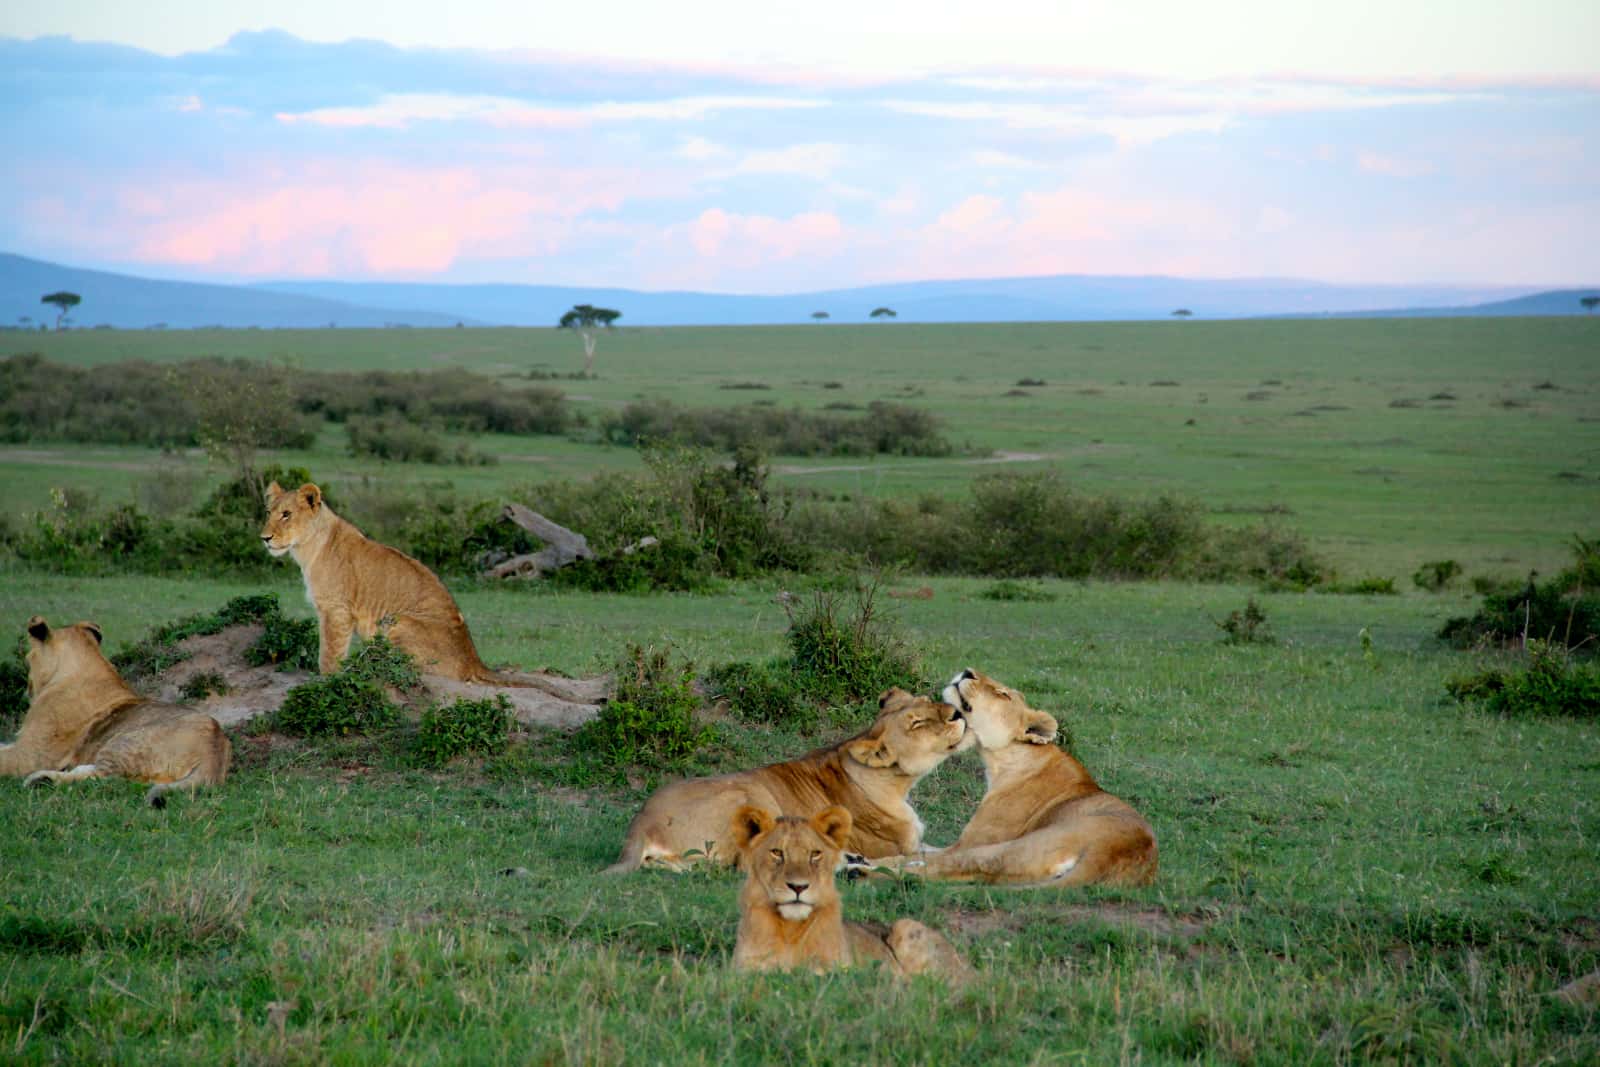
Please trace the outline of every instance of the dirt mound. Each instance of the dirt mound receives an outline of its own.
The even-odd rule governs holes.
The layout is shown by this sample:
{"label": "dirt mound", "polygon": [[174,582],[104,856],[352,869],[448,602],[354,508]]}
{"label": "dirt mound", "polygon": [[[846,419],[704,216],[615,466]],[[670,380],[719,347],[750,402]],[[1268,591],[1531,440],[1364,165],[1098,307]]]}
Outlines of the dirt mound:
{"label": "dirt mound", "polygon": [[[315,677],[310,671],[282,671],[272,665],[252,666],[246,662],[245,652],[261,637],[262,627],[257,624],[230,626],[219,633],[189,637],[176,644],[188,656],[184,660],[140,683],[138,688],[155,700],[172,703],[186,702],[184,691],[200,674],[219,678],[226,689],[188,703],[210,714],[226,727],[278,710],[289,690]],[[470,684],[423,674],[423,690],[407,702],[419,706],[434,702],[447,703],[458,698],[477,700],[504,694],[521,724],[572,729],[596,718],[611,689],[609,677],[573,679],[547,673],[505,671],[507,677],[520,683],[519,687]]]}

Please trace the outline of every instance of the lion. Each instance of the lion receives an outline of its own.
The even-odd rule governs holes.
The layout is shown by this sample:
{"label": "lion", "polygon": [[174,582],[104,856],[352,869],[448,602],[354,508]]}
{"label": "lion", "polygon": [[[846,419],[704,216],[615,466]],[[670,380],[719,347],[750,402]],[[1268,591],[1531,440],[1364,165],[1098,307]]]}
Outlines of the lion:
{"label": "lion", "polygon": [[153,784],[146,797],[150,806],[164,807],[167,792],[222,784],[229,768],[232,746],[218,723],[212,716],[185,708],[150,702],[131,689],[101,652],[102,630],[90,621],[52,629],[42,617],[34,616],[27,625],[29,706],[14,743],[0,745],[0,775],[25,776],[24,785],[33,786],[105,776],[118,776]]}
{"label": "lion", "polygon": [[1158,865],[1156,840],[1149,823],[1128,803],[1102,790],[1082,763],[1053,744],[1058,724],[1050,715],[1029,707],[1021,694],[969,668],[956,676],[942,694],[966,719],[968,744],[975,744],[984,760],[987,792],[956,842],[944,850],[881,859],[876,866],[944,880],[972,881],[998,885],[1067,887],[1091,884],[1142,885],[1153,881]]}
{"label": "lion", "polygon": [[935,974],[954,979],[967,978],[972,969],[943,935],[913,919],[899,919],[888,928],[844,921],[844,908],[832,876],[851,831],[850,813],[841,807],[826,808],[805,820],[795,815],[774,815],[765,809],[748,804],[733,814],[732,841],[740,855],[739,865],[749,872],[739,895],[739,937],[733,948],[733,966],[742,971],[792,970],[804,966],[816,972],[879,960],[897,975]]}
{"label": "lion", "polygon": [[852,825],[848,832],[851,850],[869,858],[912,852],[920,846],[924,826],[906,799],[913,786],[948,757],[962,741],[966,726],[951,707],[892,687],[879,697],[880,712],[873,725],[858,735],[790,761],[721,776],[672,782],[655,792],[630,824],[619,860],[605,873],[625,873],[648,865],[683,871],[692,861],[694,849],[718,865],[737,865],[738,849],[729,830],[733,814],[745,805],[808,815],[837,804],[851,813]]}
{"label": "lion", "polygon": [[317,485],[308,483],[290,491],[273,481],[265,491],[268,515],[260,535],[267,550],[276,558],[289,553],[302,568],[308,598],[317,613],[320,641],[319,671],[327,675],[337,670],[355,634],[368,638],[381,631],[397,647],[414,657],[423,671],[459,681],[506,686],[545,686],[490,670],[480,659],[463,616],[449,591],[428,567],[397,550],[367,538],[355,526],[332,512]]}

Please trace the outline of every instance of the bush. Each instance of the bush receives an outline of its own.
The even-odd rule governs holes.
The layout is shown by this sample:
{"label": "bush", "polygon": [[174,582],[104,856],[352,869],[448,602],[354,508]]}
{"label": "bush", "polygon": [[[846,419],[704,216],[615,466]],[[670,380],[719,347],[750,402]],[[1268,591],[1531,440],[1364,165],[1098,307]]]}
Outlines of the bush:
{"label": "bush", "polygon": [[26,639],[19,639],[13,646],[12,654],[0,659],[0,738],[12,738],[29,706],[28,675],[25,657]]}
{"label": "bush", "polygon": [[303,410],[321,413],[334,422],[343,422],[358,416],[389,416],[417,423],[439,423],[450,431],[475,433],[488,432],[523,435],[564,433],[578,424],[561,390],[544,386],[516,390],[486,376],[459,369],[424,372],[369,371],[314,374],[302,379],[298,398]]}
{"label": "bush", "polygon": [[1437,636],[1459,647],[1530,642],[1535,639],[1556,642],[1567,648],[1593,647],[1600,642],[1600,539],[1573,538],[1574,563],[1548,582],[1538,583],[1533,574],[1520,589],[1487,592],[1475,615],[1449,619]]}
{"label": "bush", "polygon": [[613,698],[603,707],[598,718],[580,728],[573,736],[573,749],[599,762],[616,779],[622,779],[624,769],[637,765],[662,767],[684,760],[717,736],[714,728],[699,725],[694,718],[699,701],[694,688],[693,665],[673,662],[669,651],[633,645],[615,670],[616,686]]}
{"label": "bush", "polygon": [[1399,595],[1393,578],[1383,577],[1369,577],[1348,583],[1331,583],[1326,588],[1326,592],[1347,595]]}
{"label": "bush", "polygon": [[1250,597],[1244,609],[1231,612],[1224,620],[1212,620],[1224,633],[1223,643],[1231,645],[1248,644],[1273,644],[1277,639],[1271,634],[1265,614],[1254,599]]}
{"label": "bush", "polygon": [[280,671],[296,670],[317,671],[320,663],[319,625],[317,619],[290,619],[275,612],[263,619],[263,633],[244,653],[245,662],[253,666],[276,665]]}
{"label": "bush", "polygon": [[420,766],[439,767],[460,756],[470,754],[485,756],[497,755],[505,751],[514,718],[512,705],[502,693],[490,699],[476,700],[459,699],[445,707],[432,706],[424,711],[417,736],[412,746],[412,759]]}
{"label": "bush", "polygon": [[479,466],[492,465],[497,462],[496,457],[477,451],[463,441],[452,448],[425,424],[400,417],[382,415],[378,416],[351,416],[346,424],[349,440],[349,451],[352,456],[368,456],[386,461]]}
{"label": "bush", "polygon": [[1438,592],[1443,590],[1457,577],[1462,574],[1463,568],[1456,560],[1449,559],[1423,563],[1413,575],[1412,579],[1415,586],[1428,592]]}
{"label": "bush", "polygon": [[288,735],[307,737],[347,736],[354,734],[368,734],[389,728],[399,721],[399,712],[380,685],[356,674],[341,672],[317,678],[290,690],[283,703],[270,719],[272,729]]}
{"label": "bush", "polygon": [[875,705],[877,695],[894,684],[916,689],[920,672],[919,659],[886,618],[876,612],[877,583],[858,585],[848,612],[836,593],[820,591],[798,609],[789,601],[788,658],[760,664],[735,663],[713,669],[706,680],[713,696],[727,701],[732,712],[749,721],[789,724],[807,730],[817,725],[822,711]]}
{"label": "bush", "polygon": [[230,688],[222,674],[214,671],[208,672],[198,672],[185,681],[180,690],[181,697],[185,700],[202,700],[213,694],[227,694]]}
{"label": "bush", "polygon": [[1581,718],[1600,718],[1600,667],[1575,662],[1569,651],[1561,645],[1534,639],[1528,644],[1526,666],[1511,670],[1491,670],[1468,676],[1450,679],[1445,684],[1446,689],[1458,702],[1481,701],[1489,712],[1511,715],[1556,715]]}
{"label": "bush", "polygon": [[784,409],[752,405],[727,408],[687,409],[661,399],[631,402],[602,426],[604,437],[616,443],[636,446],[653,442],[676,442],[727,451],[749,448],[780,455],[868,455],[879,454],[937,456],[950,455],[955,449],[940,431],[937,418],[930,413],[906,405],[876,401],[860,416],[810,413],[797,408]]}
{"label": "bush", "polygon": [[978,595],[985,599],[999,601],[1053,602],[1058,599],[1056,595],[1038,587],[1011,580],[1002,580],[984,589]]}

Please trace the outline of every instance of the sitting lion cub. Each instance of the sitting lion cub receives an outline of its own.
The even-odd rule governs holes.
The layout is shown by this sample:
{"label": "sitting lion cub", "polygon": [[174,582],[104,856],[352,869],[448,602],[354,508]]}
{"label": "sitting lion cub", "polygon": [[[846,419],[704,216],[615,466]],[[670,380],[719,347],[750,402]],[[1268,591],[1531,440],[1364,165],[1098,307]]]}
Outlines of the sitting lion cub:
{"label": "sitting lion cub", "polygon": [[956,750],[966,728],[952,707],[892,687],[879,696],[880,714],[872,726],[856,736],[790,761],[719,776],[678,781],[663,786],[648,799],[629,827],[619,859],[605,873],[625,873],[647,865],[682,871],[691,863],[690,853],[699,850],[715,864],[730,865],[737,861],[738,851],[729,834],[730,817],[745,804],[807,814],[838,804],[853,817],[853,828],[847,828],[851,850],[869,859],[919,849],[923,825],[906,798],[914,785]]}
{"label": "sitting lion cub", "polygon": [[880,860],[878,866],[918,873],[930,878],[1022,886],[1074,886],[1095,883],[1135,885],[1151,883],[1157,871],[1157,846],[1151,826],[1129,804],[1101,789],[1082,763],[1053,744],[1058,724],[1049,714],[1030,708],[1019,693],[980,673],[965,669],[945,689],[944,698],[959,708],[983,759],[988,786],[982,801],[955,843],[943,851]]}
{"label": "sitting lion cub", "polygon": [[319,671],[325,675],[337,671],[355,633],[368,639],[381,630],[399,648],[415,657],[423,671],[461,681],[514,686],[534,684],[493,672],[480,661],[464,618],[450,593],[428,567],[390,547],[371,540],[325,505],[320,489],[310,482],[291,492],[273,481],[265,493],[268,515],[260,536],[272,556],[291,555],[301,565],[308,595],[318,616],[320,643]]}
{"label": "sitting lion cub", "polygon": [[147,701],[128,686],[101,652],[102,631],[88,621],[52,630],[43,618],[35,615],[27,625],[30,705],[13,744],[0,744],[0,775],[24,776],[28,786],[105,776],[119,776],[153,784],[146,797],[151,806],[164,807],[166,792],[222,783],[229,767],[232,746],[215,719],[203,713]]}
{"label": "sitting lion cub", "polygon": [[732,963],[740,970],[784,970],[804,967],[817,971],[872,961],[884,961],[897,975],[935,974],[950,978],[964,978],[971,969],[942,935],[914,919],[899,919],[888,930],[842,920],[842,903],[833,876],[852,825],[849,811],[832,806],[807,819],[786,815],[776,817],[761,807],[744,806],[733,817],[733,837],[748,875],[740,897],[740,921]]}

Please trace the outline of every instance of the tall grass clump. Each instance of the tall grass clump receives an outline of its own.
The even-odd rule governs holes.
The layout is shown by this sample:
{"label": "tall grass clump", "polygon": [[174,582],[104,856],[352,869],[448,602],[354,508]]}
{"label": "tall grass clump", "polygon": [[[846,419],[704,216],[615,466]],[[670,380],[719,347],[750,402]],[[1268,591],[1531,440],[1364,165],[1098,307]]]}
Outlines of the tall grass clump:
{"label": "tall grass clump", "polygon": [[1600,718],[1600,668],[1592,662],[1580,662],[1561,644],[1534,639],[1529,642],[1521,662],[1509,668],[1497,668],[1448,680],[1445,684],[1447,692],[1460,703],[1479,702],[1490,712],[1508,715],[1561,716],[1592,719]]}
{"label": "tall grass clump", "polygon": [[1525,645],[1536,639],[1559,644],[1567,649],[1585,649],[1592,653],[1600,643],[1600,538],[1573,537],[1573,562],[1550,581],[1540,582],[1531,574],[1525,586],[1510,590],[1491,590],[1485,594],[1478,611],[1470,616],[1450,618],[1437,636],[1460,648],[1488,645]]}
{"label": "tall grass clump", "polygon": [[837,718],[860,718],[855,712],[874,703],[880,692],[894,685],[917,688],[921,658],[877,606],[878,582],[859,583],[849,599],[829,590],[817,591],[807,598],[786,599],[788,655],[765,662],[740,662],[720,666],[707,673],[707,686],[714,697],[726,701],[731,711],[749,721],[784,724],[804,729],[815,728],[827,711]]}
{"label": "tall grass clump", "polygon": [[753,405],[724,408],[684,408],[664,399],[632,402],[602,426],[607,440],[635,446],[652,442],[674,442],[725,451],[751,447],[770,454],[807,456],[828,455],[853,456],[871,455],[942,456],[951,454],[955,447],[943,436],[938,419],[930,413],[907,405],[875,400],[861,416],[850,416]]}
{"label": "tall grass clump", "polygon": [[714,727],[700,724],[695,715],[700,703],[695,687],[695,674],[692,664],[675,659],[669,649],[631,645],[614,670],[614,695],[596,718],[582,727],[573,735],[571,748],[582,758],[598,764],[605,775],[615,780],[625,780],[627,769],[635,767],[658,769],[681,763],[718,736]]}

